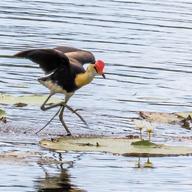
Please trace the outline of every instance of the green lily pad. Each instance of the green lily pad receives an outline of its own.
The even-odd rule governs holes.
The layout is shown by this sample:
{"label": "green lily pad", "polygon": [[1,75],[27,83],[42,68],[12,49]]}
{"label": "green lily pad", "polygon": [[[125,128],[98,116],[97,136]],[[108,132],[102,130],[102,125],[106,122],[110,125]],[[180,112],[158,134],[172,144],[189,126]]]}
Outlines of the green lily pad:
{"label": "green lily pad", "polygon": [[158,145],[148,140],[141,140],[133,142],[132,141],[131,145],[138,146],[144,146],[148,147],[153,146],[158,146]]}
{"label": "green lily pad", "polygon": [[[105,152],[109,153],[122,155],[126,156],[143,157],[158,156],[156,157],[167,156],[192,155],[192,147],[178,146],[171,146],[154,144],[154,145],[150,143],[150,146],[142,145],[134,145],[131,143],[136,142],[140,141],[138,140],[132,140],[125,138],[103,137],[84,137],[86,136],[78,137],[69,137],[65,136],[67,137],[61,137],[53,139],[50,140],[46,139],[40,141],[40,146],[49,149],[57,151],[67,151],[90,152]],[[144,142],[145,145],[148,142]]]}
{"label": "green lily pad", "polygon": [[23,107],[27,106],[27,104],[22,102],[18,102],[20,103],[15,103],[14,106],[17,107]]}
{"label": "green lily pad", "polygon": [[[47,94],[47,96],[33,95],[19,96],[15,96],[3,94],[1,94],[0,97],[0,103],[3,104],[13,105],[18,106],[18,103],[20,108],[21,104],[30,105],[40,105],[45,101],[48,96]],[[53,97],[48,101],[51,103],[57,103],[61,101],[61,99],[54,97]]]}
{"label": "green lily pad", "polygon": [[7,121],[6,116],[6,112],[4,110],[0,109],[0,121],[4,123],[8,122]]}
{"label": "green lily pad", "polygon": [[5,117],[6,116],[6,112],[4,110],[0,109],[0,118]]}

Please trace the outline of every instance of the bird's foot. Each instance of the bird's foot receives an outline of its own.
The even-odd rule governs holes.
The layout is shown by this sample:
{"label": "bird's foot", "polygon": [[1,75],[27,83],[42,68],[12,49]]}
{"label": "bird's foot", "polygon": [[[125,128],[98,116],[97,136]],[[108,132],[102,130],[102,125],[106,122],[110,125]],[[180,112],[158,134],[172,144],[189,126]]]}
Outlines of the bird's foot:
{"label": "bird's foot", "polygon": [[83,111],[83,109],[74,109],[74,112],[81,111]]}

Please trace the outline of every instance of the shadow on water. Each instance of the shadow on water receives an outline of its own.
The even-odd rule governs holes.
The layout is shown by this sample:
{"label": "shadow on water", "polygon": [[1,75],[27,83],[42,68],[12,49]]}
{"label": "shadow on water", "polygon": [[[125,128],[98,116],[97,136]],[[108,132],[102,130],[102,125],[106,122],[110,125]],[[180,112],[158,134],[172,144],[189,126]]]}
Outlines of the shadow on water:
{"label": "shadow on water", "polygon": [[[45,165],[39,165],[43,171],[45,176],[44,178],[40,178],[35,181],[35,187],[37,190],[37,192],[85,192],[87,191],[78,188],[74,185],[71,182],[71,176],[69,173],[69,168],[73,168],[74,164],[72,163],[68,168],[64,168],[63,163],[60,164],[56,165],[55,164],[55,168],[57,173],[51,173]],[[135,167],[133,164],[133,168],[139,169],[143,169],[147,168],[148,169],[152,169],[154,168],[154,164],[152,162],[148,156],[148,158],[144,158],[138,157],[138,159],[135,159]],[[60,153],[58,153],[60,161],[62,158],[62,154]]]}
{"label": "shadow on water", "polygon": [[[43,179],[41,178],[37,180],[36,179],[36,183],[35,188],[37,188],[37,192],[85,192],[85,190],[82,190],[74,186],[71,182],[70,177],[71,177],[69,173],[68,174],[68,169],[67,169],[63,167],[63,163],[57,165],[53,165],[55,166],[56,173],[52,173],[43,165],[39,165],[43,171],[45,175],[45,176]],[[61,157],[61,153],[57,153],[59,154],[59,158],[61,161],[62,155]]]}

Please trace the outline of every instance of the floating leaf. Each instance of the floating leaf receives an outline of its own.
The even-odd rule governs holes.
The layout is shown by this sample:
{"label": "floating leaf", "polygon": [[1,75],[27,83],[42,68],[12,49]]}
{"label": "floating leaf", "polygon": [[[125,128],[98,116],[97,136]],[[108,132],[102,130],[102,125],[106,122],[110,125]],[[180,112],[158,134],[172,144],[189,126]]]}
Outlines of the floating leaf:
{"label": "floating leaf", "polygon": [[133,142],[132,141],[131,145],[138,146],[148,146],[146,147],[155,146],[159,146],[157,144],[150,142],[152,141],[146,140],[141,140]]}
{"label": "floating leaf", "polygon": [[[14,96],[3,94],[1,94],[0,97],[0,103],[3,104],[14,105],[19,103],[23,103],[27,105],[29,104],[32,105],[40,105],[46,100],[47,96],[46,94],[46,96],[34,95],[18,96]],[[50,99],[50,103],[56,103],[61,101],[61,99],[53,97]]]}
{"label": "floating leaf", "polygon": [[176,113],[175,113],[179,118],[184,119],[190,117],[192,117],[192,112],[178,112]]}
{"label": "floating leaf", "polygon": [[192,128],[192,112],[184,112],[168,113],[150,112],[139,112],[139,114],[142,118],[151,122],[164,123],[174,124],[178,124],[182,126],[183,128],[190,129]]}
{"label": "floating leaf", "polygon": [[24,107],[28,105],[26,103],[18,102],[19,103],[15,103],[14,106],[17,107]]}
{"label": "floating leaf", "polygon": [[7,116],[6,115],[6,112],[4,110],[0,109],[0,118],[3,117]]}
{"label": "floating leaf", "polygon": [[182,120],[178,117],[178,115],[174,113],[168,113],[152,112],[145,112],[141,111],[143,112],[139,112],[139,114],[142,118],[152,122],[167,123],[176,123]]}
{"label": "floating leaf", "polygon": [[156,144],[148,146],[144,145],[132,145],[132,142],[140,141],[138,140],[132,140],[125,138],[102,137],[69,137],[65,136],[67,137],[62,137],[54,139],[49,140],[45,139],[40,141],[40,146],[44,147],[45,148],[54,150],[59,151],[68,151],[89,152],[105,152],[127,156],[133,156],[137,157],[139,156],[143,157],[154,156],[171,156],[188,155],[192,155],[192,147],[176,146],[158,145]]}
{"label": "floating leaf", "polygon": [[0,121],[3,121],[1,122],[6,123],[7,121],[6,116],[6,112],[4,110],[0,109]]}

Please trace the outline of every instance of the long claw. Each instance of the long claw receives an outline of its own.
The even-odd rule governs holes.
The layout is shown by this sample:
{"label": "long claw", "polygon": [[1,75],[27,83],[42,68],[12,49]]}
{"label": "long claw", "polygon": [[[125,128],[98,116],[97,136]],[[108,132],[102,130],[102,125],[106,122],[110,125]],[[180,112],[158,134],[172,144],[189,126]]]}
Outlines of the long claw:
{"label": "long claw", "polygon": [[75,112],[79,111],[83,111],[83,109],[74,109],[74,111],[77,111]]}
{"label": "long claw", "polygon": [[88,124],[87,123],[82,116],[78,113],[77,114],[77,110],[72,109],[70,106],[66,105],[66,108],[72,112],[73,113],[77,115],[85,125],[89,128]]}
{"label": "long claw", "polygon": [[34,134],[37,134],[48,126],[59,113],[62,107],[62,105],[57,112],[55,114],[45,125],[46,126],[44,126],[39,130]]}

